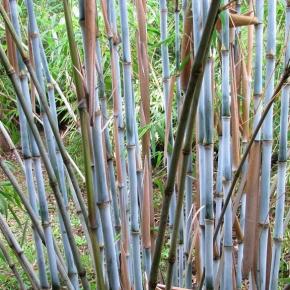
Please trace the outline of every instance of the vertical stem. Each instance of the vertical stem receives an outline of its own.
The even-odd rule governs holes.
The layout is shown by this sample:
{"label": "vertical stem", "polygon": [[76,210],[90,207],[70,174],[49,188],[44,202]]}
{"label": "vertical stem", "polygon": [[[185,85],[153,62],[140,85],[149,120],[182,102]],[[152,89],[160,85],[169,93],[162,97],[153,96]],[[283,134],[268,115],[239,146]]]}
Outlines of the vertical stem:
{"label": "vertical stem", "polygon": [[[260,278],[259,276],[260,289],[266,289],[267,265],[267,255],[269,227],[269,214],[270,192],[271,170],[272,141],[273,137],[273,108],[272,106],[264,122],[262,129],[262,158],[261,181],[261,186],[259,220],[260,231],[259,232],[259,266]],[[275,62],[276,46],[276,1],[269,1],[268,5],[267,36],[266,61],[266,75],[265,84],[266,88],[264,101],[265,105],[269,102],[274,91]]]}
{"label": "vertical stem", "polygon": [[[168,36],[167,33],[167,19],[168,15],[167,0],[159,0],[160,12],[160,24],[161,38],[160,36],[161,44],[162,71],[163,93],[163,104],[164,104],[166,120],[165,119],[166,125],[169,129],[168,140],[164,140],[172,147],[173,146],[172,123],[171,119],[167,119],[169,115],[167,111],[172,109],[169,106],[170,77],[169,58],[168,50],[168,46],[166,41]],[[176,193],[174,187],[172,198],[170,203],[169,220],[170,233],[172,239],[172,231],[174,220],[174,213],[176,209]],[[167,145],[167,152],[165,152],[166,156],[167,172],[171,162],[172,156],[172,152]],[[172,274],[173,276],[173,284],[177,286],[177,269],[174,263],[174,269]]]}
{"label": "vertical stem", "polygon": [[[230,123],[231,118],[230,101],[229,72],[230,61],[229,56],[229,14],[228,10],[222,11],[224,19],[222,27],[222,46],[221,50],[222,58],[222,131],[223,133],[222,138],[223,174],[223,190],[226,198],[229,193],[230,185],[232,180],[231,151],[231,146]],[[232,277],[232,207],[231,200],[225,212],[224,227],[224,239],[223,243],[224,247],[224,262],[223,283],[224,289],[228,290],[232,288],[233,284]],[[225,6],[229,1],[225,0],[224,2]]]}
{"label": "vertical stem", "polygon": [[[273,238],[272,255],[270,278],[269,289],[278,289],[279,273],[280,263],[282,243],[283,239],[283,225],[285,205],[286,176],[287,164],[287,145],[288,129],[289,107],[289,99],[290,89],[289,78],[286,83],[282,88],[281,101],[280,124],[279,152],[278,159],[278,177],[276,197],[275,215],[274,234]],[[290,52],[289,38],[290,28],[290,1],[288,0],[286,2],[286,14],[285,45],[286,49],[285,54],[285,67],[289,66]]]}
{"label": "vertical stem", "polygon": [[140,237],[139,239],[140,232],[139,219],[138,200],[137,185],[136,162],[136,135],[135,124],[136,120],[134,119],[135,113],[135,106],[133,102],[132,89],[132,81],[131,76],[132,72],[131,61],[131,54],[129,36],[128,17],[127,4],[127,0],[119,0],[120,13],[122,34],[123,62],[124,91],[125,99],[126,127],[127,143],[128,161],[129,177],[131,214],[131,227],[132,249],[133,263],[134,285],[136,290],[142,290],[142,278],[140,252]]}

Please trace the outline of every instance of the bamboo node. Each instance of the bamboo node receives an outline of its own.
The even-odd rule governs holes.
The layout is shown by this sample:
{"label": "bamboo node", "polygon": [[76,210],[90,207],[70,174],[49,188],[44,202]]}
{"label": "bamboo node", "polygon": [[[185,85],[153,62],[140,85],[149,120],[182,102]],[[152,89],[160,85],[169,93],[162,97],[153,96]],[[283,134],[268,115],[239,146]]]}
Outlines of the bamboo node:
{"label": "bamboo node", "polygon": [[283,242],[283,238],[277,237],[273,237],[273,241],[278,243],[282,243]]}
{"label": "bamboo node", "polygon": [[105,201],[101,202],[97,202],[98,207],[101,209],[103,209],[109,206],[110,205],[110,201]]}
{"label": "bamboo node", "polygon": [[169,82],[171,78],[170,79],[170,75],[169,77],[163,77],[163,82],[165,83]]}
{"label": "bamboo node", "polygon": [[27,74],[25,70],[21,70],[19,73],[19,79],[22,80],[26,77],[27,77]]}
{"label": "bamboo node", "polygon": [[133,230],[132,228],[131,233],[133,235],[139,235],[140,233],[141,232],[137,230]]}
{"label": "bamboo node", "polygon": [[215,194],[214,192],[214,197],[219,198],[223,198],[224,196],[223,192],[218,193],[217,191]]}
{"label": "bamboo node", "polygon": [[269,227],[269,223],[268,222],[266,223],[259,223],[259,227],[263,229],[268,229]]}
{"label": "bamboo node", "polygon": [[131,61],[129,61],[123,60],[123,64],[126,65],[131,66]]}
{"label": "bamboo node", "polygon": [[44,221],[43,220],[42,225],[45,229],[46,226],[46,229],[49,225],[50,227],[50,221]]}
{"label": "bamboo node", "polygon": [[36,39],[34,38],[38,38],[39,35],[38,32],[30,32],[29,34],[31,38]]}
{"label": "bamboo node", "polygon": [[127,147],[127,149],[131,149],[136,147],[136,145],[134,144],[129,144],[125,147]]}
{"label": "bamboo node", "polygon": [[168,261],[170,264],[174,264],[176,260],[176,256],[174,255],[172,255],[168,257]]}
{"label": "bamboo node", "polygon": [[50,82],[48,83],[47,84],[48,91],[49,90],[54,88],[54,84],[52,82]]}
{"label": "bamboo node", "polygon": [[205,223],[211,225],[209,224],[214,224],[214,220],[212,219],[205,219]]}
{"label": "bamboo node", "polygon": [[266,58],[271,59],[275,59],[275,54],[271,52],[270,52],[266,54]]}

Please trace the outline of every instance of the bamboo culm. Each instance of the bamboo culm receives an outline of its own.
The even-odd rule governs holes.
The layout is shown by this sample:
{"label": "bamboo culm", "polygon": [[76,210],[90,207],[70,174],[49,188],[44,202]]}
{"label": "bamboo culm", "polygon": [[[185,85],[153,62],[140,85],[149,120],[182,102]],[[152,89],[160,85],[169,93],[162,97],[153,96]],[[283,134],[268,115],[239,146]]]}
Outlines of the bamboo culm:
{"label": "bamboo culm", "polygon": [[[222,137],[223,175],[223,191],[226,198],[229,193],[230,185],[232,180],[231,151],[231,138],[230,127],[231,113],[230,106],[231,100],[230,96],[229,75],[229,14],[227,10],[222,12],[224,17],[224,21],[222,27],[222,52],[221,50],[222,58],[222,133],[223,131]],[[225,289],[229,290],[233,288],[232,273],[232,205],[230,200],[229,204],[225,212],[224,229],[224,238],[223,242],[224,252],[224,263],[222,284]],[[229,1],[224,1],[225,6]]]}
{"label": "bamboo culm", "polygon": [[136,135],[134,115],[135,107],[133,103],[132,88],[131,69],[131,55],[129,37],[129,33],[127,9],[127,0],[119,0],[120,13],[122,36],[123,60],[124,91],[125,101],[126,125],[127,144],[128,160],[129,178],[130,200],[131,227],[132,255],[132,260],[134,280],[134,286],[136,290],[142,290],[142,278],[140,252],[140,235],[139,214],[137,185],[136,162]]}
{"label": "bamboo culm", "polygon": [[[204,178],[205,212],[204,218],[205,218],[205,254],[204,258],[205,276],[205,281],[206,289],[213,289],[214,284],[213,269],[213,239],[214,223],[213,200],[213,103],[212,80],[212,61],[211,54],[210,52],[205,66],[204,85],[204,99],[203,97],[204,106],[203,104],[204,115],[207,118],[204,118],[204,138],[203,142],[204,148]],[[209,7],[209,1],[205,0],[207,1],[203,1],[203,20],[205,23]],[[203,100],[201,98],[200,102]]]}
{"label": "bamboo culm", "polygon": [[[269,223],[269,214],[270,192],[271,168],[271,159],[273,132],[273,108],[272,106],[263,124],[262,133],[262,158],[261,181],[261,189],[259,219],[260,230],[259,241],[259,253],[260,287],[262,289],[266,289],[267,252],[268,245]],[[270,100],[274,90],[275,55],[276,53],[276,1],[270,1],[268,4],[268,15],[266,60],[266,75],[265,84],[266,88],[264,101],[266,105]]]}
{"label": "bamboo culm", "polygon": [[[278,160],[278,169],[277,176],[278,176],[276,197],[275,216],[274,232],[273,237],[272,255],[270,277],[269,288],[274,289],[278,289],[278,283],[279,269],[283,236],[283,225],[285,205],[286,178],[287,162],[287,141],[288,129],[289,107],[289,103],[290,85],[288,79],[282,90],[281,98],[280,127],[279,149]],[[286,1],[286,18],[285,41],[285,67],[289,66],[290,52],[289,38],[290,26],[290,1]]]}
{"label": "bamboo culm", "polygon": [[115,6],[115,1],[108,0],[108,6],[105,12],[108,16],[112,35],[108,35],[111,55],[112,77],[113,106],[114,114],[114,134],[116,162],[116,166],[119,197],[120,209],[120,215],[122,227],[121,228],[121,233],[122,247],[126,256],[126,265],[123,265],[129,274],[128,283],[130,284],[133,278],[132,267],[131,268],[132,263],[129,248],[129,207],[127,194],[128,188],[127,182],[126,161],[124,153],[126,149],[125,147],[124,124],[122,106],[123,102],[122,98],[121,83],[120,60],[118,49],[119,44]]}

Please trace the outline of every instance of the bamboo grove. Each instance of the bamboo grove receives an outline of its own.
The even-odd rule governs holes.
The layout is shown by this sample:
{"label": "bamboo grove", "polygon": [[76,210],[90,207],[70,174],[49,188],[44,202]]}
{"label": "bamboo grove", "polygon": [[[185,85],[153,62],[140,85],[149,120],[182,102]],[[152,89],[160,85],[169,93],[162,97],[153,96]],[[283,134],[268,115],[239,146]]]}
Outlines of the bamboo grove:
{"label": "bamboo grove", "polygon": [[[0,6],[0,51],[1,69],[10,79],[17,105],[21,143],[19,152],[1,120],[0,129],[14,155],[24,178],[23,183],[8,165],[3,152],[0,158],[0,167],[19,197],[32,225],[33,241],[37,263],[35,268],[27,257],[4,215],[0,214],[0,251],[15,277],[19,289],[94,289],[102,290],[181,289],[278,289],[280,263],[284,233],[290,218],[286,210],[287,182],[288,137],[290,81],[290,0],[278,1],[283,8],[283,45],[277,49],[277,0],[250,0],[244,1],[212,0],[170,1],[160,0],[154,9],[159,9],[160,21],[158,50],[162,71],[156,77],[160,79],[164,120],[163,160],[164,166],[163,190],[159,193],[154,182],[156,168],[152,162],[152,135],[149,130],[152,120],[151,86],[154,64],[148,51],[148,19],[150,15],[146,0],[78,0],[78,26],[73,25],[72,3],[68,0],[61,1],[66,28],[75,98],[78,114],[73,111],[72,106],[53,78],[47,56],[33,0],[23,0],[27,17],[24,28],[19,16],[17,0],[2,0]],[[60,131],[56,94],[60,94],[72,120],[76,125],[82,141],[83,173],[69,154]],[[89,276],[73,231],[71,206],[73,206],[85,240],[93,275]],[[58,223],[61,239],[57,240],[54,234],[48,191],[52,192],[57,208]],[[169,44],[168,22],[174,25],[174,45]],[[110,88],[104,81],[104,70],[110,71]],[[157,195],[162,196],[161,203],[156,206],[153,201]],[[109,61],[104,61],[104,49],[109,49]],[[134,26],[129,20],[128,12],[135,16]],[[277,156],[277,166],[273,166],[274,152]],[[137,57],[132,58],[132,46],[137,52]],[[133,44],[131,35],[133,29],[136,36]],[[140,128],[149,128],[140,135]],[[165,247],[169,253],[164,257]]]}

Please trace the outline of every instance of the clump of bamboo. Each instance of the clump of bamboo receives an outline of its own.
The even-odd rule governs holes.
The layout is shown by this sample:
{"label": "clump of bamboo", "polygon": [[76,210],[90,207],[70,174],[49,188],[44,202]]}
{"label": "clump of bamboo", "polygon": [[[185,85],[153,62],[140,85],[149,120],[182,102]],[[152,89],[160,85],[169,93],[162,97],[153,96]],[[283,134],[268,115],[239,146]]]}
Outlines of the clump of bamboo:
{"label": "clump of bamboo", "polygon": [[[204,28],[199,48],[196,55],[195,61],[192,68],[187,90],[184,99],[183,107],[178,127],[170,166],[167,179],[162,206],[161,217],[159,231],[156,243],[155,253],[154,253],[150,275],[149,284],[149,290],[155,290],[157,283],[157,276],[163,242],[167,220],[169,208],[174,186],[179,155],[181,150],[183,136],[185,132],[188,118],[191,106],[196,107],[198,102],[200,89],[199,85],[204,73],[199,69],[204,65],[206,56],[210,45],[210,39],[208,36],[212,34],[219,8],[219,0],[211,4],[206,22]],[[195,116],[196,111],[192,110]],[[193,97],[194,92],[196,97]]]}

